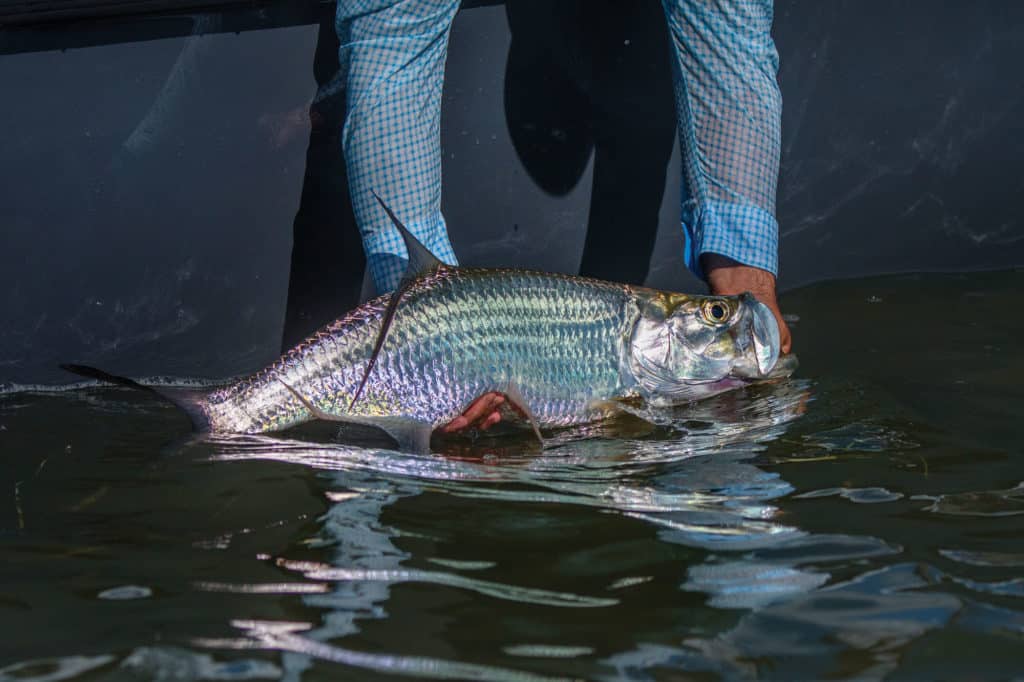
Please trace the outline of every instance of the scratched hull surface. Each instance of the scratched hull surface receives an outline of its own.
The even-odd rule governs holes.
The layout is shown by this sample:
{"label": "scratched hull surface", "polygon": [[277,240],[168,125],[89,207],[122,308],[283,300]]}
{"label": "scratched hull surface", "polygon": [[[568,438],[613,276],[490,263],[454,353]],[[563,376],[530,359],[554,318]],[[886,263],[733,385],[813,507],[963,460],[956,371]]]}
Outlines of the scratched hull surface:
{"label": "scratched hull surface", "polygon": [[400,415],[436,426],[452,419],[479,395],[513,385],[525,399],[541,427],[565,426],[593,420],[603,414],[594,401],[621,396],[629,390],[621,371],[624,337],[638,315],[627,286],[568,276],[512,270],[444,269],[418,281],[403,297],[388,336],[360,399],[348,410],[366,369],[390,296],[372,300],[321,331],[268,368],[210,395],[206,407],[214,431],[261,432],[285,428],[312,419],[312,414],[292,390],[320,410],[339,417],[370,418]]}

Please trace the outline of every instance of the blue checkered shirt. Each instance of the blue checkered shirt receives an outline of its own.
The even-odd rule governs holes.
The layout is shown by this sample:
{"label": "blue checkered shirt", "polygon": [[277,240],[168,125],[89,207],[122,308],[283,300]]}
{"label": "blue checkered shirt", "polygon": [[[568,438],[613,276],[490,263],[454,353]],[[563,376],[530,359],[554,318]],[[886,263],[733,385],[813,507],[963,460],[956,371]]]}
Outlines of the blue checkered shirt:
{"label": "blue checkered shirt", "polygon": [[[781,97],[776,80],[778,57],[770,32],[773,12],[771,0],[662,0],[671,36],[679,137],[683,160],[681,218],[685,236],[685,262],[702,279],[699,256],[713,252],[776,274],[779,226],[774,215],[780,148]],[[346,84],[348,113],[342,136],[352,202],[377,291],[394,290],[405,269],[405,246],[370,192],[377,191],[422,242],[446,263],[457,264],[441,211],[441,168],[440,125],[441,97],[448,38],[460,0],[338,0],[337,17],[342,78]]]}

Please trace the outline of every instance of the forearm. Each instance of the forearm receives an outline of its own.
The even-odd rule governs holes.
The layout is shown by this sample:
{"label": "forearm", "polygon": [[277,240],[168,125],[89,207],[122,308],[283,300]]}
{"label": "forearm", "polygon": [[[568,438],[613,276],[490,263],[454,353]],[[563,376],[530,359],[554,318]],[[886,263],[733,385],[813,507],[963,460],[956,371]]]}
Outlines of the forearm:
{"label": "forearm", "polygon": [[347,91],[347,114],[342,136],[351,199],[370,269],[379,293],[395,288],[404,271],[405,245],[371,194],[376,191],[396,212],[413,234],[443,261],[456,263],[441,212],[441,170],[440,125],[441,97],[449,31],[458,6],[457,0],[340,0],[337,9],[342,73]]}
{"label": "forearm", "polygon": [[771,37],[772,7],[770,0],[724,0],[714,3],[685,2],[681,0],[664,0],[675,56],[676,99],[683,163],[682,222],[687,234],[687,265],[700,277],[707,278],[700,263],[702,254],[716,253],[744,264],[777,274],[778,228],[775,212],[781,129],[781,98],[776,80],[777,54]]}

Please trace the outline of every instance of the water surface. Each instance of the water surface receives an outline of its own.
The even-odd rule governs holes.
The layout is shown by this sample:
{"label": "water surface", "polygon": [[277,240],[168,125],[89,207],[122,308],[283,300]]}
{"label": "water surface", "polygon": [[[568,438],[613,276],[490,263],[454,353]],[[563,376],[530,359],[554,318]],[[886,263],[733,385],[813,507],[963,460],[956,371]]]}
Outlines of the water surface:
{"label": "water surface", "polygon": [[375,439],[340,445],[324,427],[270,436],[186,442],[187,420],[171,408],[128,390],[94,387],[60,391],[9,389],[0,396],[0,680],[437,678],[442,679],[801,679],[830,677],[944,679],[1008,678],[1024,673],[1024,461],[1021,449],[1024,364],[1023,271],[982,274],[901,276],[816,285],[784,296],[803,367],[792,381],[729,394],[666,414],[655,427],[630,421],[558,434],[543,452],[516,438],[448,442],[432,456],[397,454]]}

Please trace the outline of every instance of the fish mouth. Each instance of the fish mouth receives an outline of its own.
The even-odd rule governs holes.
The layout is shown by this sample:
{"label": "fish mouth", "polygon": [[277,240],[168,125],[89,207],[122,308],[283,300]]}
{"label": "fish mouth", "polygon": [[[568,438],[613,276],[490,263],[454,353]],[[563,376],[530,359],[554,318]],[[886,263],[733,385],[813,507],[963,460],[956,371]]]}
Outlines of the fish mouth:
{"label": "fish mouth", "polygon": [[772,311],[748,292],[741,295],[741,300],[746,310],[745,318],[741,324],[736,327],[737,332],[736,341],[742,352],[732,369],[731,375],[738,378],[749,380],[772,378],[780,357],[780,333],[778,324]]}

